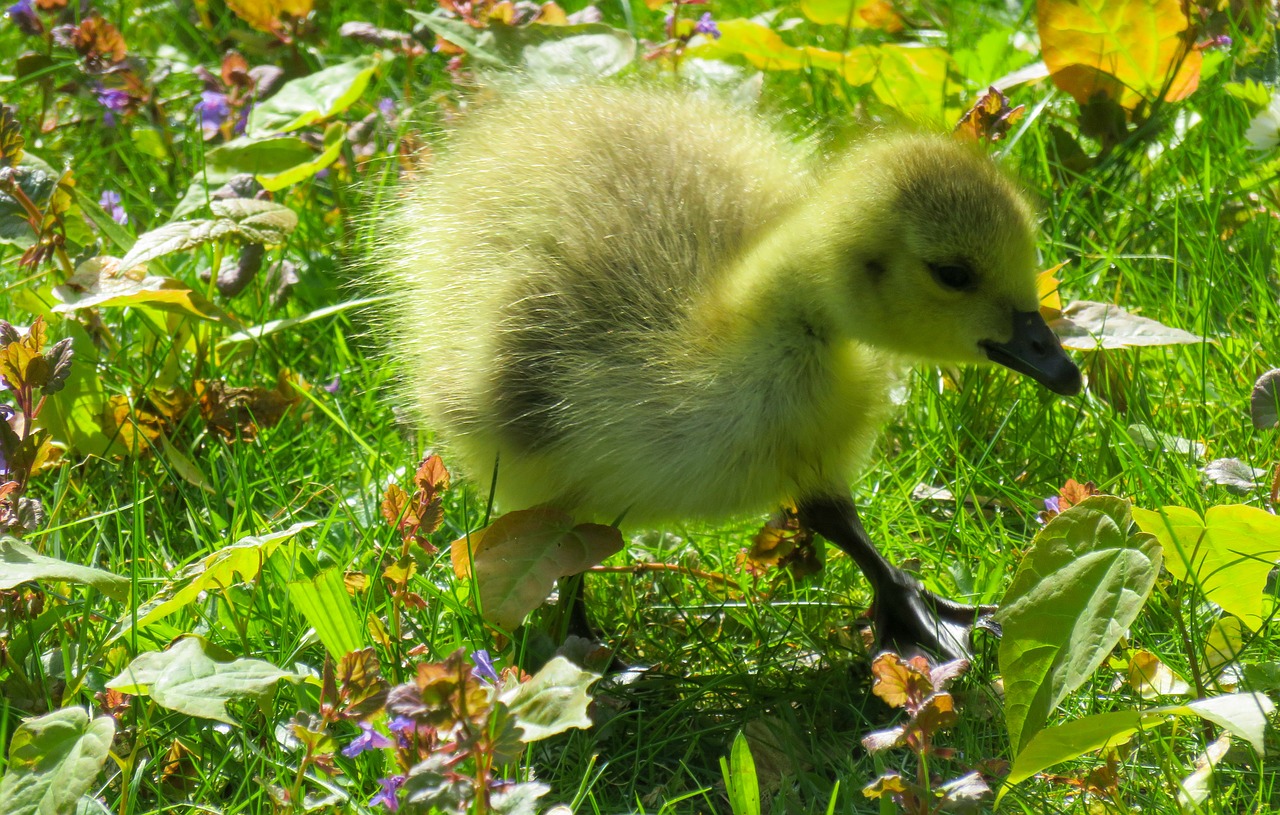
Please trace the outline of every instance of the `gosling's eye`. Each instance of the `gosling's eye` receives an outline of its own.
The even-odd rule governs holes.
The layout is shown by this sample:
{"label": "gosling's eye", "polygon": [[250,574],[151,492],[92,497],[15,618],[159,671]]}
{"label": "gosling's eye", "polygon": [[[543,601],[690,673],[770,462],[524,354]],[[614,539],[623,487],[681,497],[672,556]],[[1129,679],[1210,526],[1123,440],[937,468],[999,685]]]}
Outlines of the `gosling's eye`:
{"label": "gosling's eye", "polygon": [[944,287],[958,291],[970,290],[976,286],[976,276],[970,267],[964,264],[956,263],[946,263],[942,264],[930,264],[930,270],[937,281]]}

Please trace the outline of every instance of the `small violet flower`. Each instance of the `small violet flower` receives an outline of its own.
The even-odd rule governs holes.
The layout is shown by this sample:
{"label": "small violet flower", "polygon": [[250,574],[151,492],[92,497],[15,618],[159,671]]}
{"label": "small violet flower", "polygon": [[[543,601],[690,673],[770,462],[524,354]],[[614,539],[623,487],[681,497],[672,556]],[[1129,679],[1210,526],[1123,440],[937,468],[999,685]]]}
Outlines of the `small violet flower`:
{"label": "small violet flower", "polygon": [[368,750],[394,747],[394,741],[373,729],[371,725],[365,722],[359,723],[363,732],[341,750],[342,754],[348,758],[352,758],[359,754]]}
{"label": "small violet flower", "polygon": [[710,37],[713,39],[719,39],[721,34],[710,12],[703,14],[696,24],[695,29],[696,32]]}
{"label": "small violet flower", "polygon": [[225,94],[212,90],[204,90],[201,95],[201,99],[195,106],[195,111],[200,115],[202,132],[205,140],[209,140],[217,136],[230,114],[230,108]]}
{"label": "small violet flower", "polygon": [[94,91],[98,102],[106,109],[103,116],[104,123],[109,127],[114,127],[117,120],[115,115],[127,112],[131,98],[125,90],[100,87]]}
{"label": "small violet flower", "polygon": [[498,676],[496,672],[491,658],[486,650],[478,650],[470,655],[471,659],[475,666],[472,671],[472,675],[486,684],[492,684],[498,682]]}
{"label": "small violet flower", "polygon": [[406,780],[404,775],[395,775],[377,780],[383,789],[371,798],[370,804],[381,804],[390,812],[396,812],[399,806],[397,793]]}
{"label": "small violet flower", "polygon": [[1056,513],[1060,512],[1060,496],[1050,496],[1052,497],[1045,498],[1043,503],[1046,511]]}
{"label": "small violet flower", "polygon": [[378,110],[383,119],[389,122],[394,121],[397,110],[397,105],[395,100],[391,97],[383,97],[378,103]]}
{"label": "small violet flower", "polygon": [[335,377],[328,383],[322,386],[324,390],[330,394],[337,394],[341,389],[341,379],[340,375],[335,375]]}
{"label": "small violet flower", "polygon": [[6,15],[21,32],[29,36],[37,36],[43,34],[44,28],[42,23],[36,12],[32,0],[20,0],[6,9]]}
{"label": "small violet flower", "polygon": [[405,716],[397,716],[387,723],[387,727],[389,731],[395,734],[398,745],[401,749],[407,749],[413,744],[411,740],[416,731],[417,726],[414,720]]}
{"label": "small violet flower", "polygon": [[129,221],[128,216],[122,205],[122,200],[120,194],[113,190],[105,190],[99,198],[98,203],[107,214],[118,224],[125,225]]}

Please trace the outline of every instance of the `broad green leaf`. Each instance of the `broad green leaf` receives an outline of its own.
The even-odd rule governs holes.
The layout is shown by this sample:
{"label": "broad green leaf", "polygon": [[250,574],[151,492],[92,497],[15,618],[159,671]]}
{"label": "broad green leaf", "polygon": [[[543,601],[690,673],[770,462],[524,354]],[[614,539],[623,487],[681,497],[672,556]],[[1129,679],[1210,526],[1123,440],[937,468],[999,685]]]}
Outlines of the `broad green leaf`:
{"label": "broad green leaf", "polygon": [[67,562],[40,554],[27,544],[10,537],[0,537],[0,589],[10,589],[27,581],[61,581],[87,584],[113,599],[122,602],[128,601],[130,585],[130,579],[101,570]]}
{"label": "broad green leaf", "polygon": [[1280,425],[1280,369],[1273,368],[1260,376],[1255,383],[1251,396],[1250,407],[1251,420],[1255,428],[1261,430],[1268,430]]}
{"label": "broad green leaf", "polygon": [[1037,536],[1018,569],[996,615],[1004,630],[999,649],[999,662],[1005,681],[1007,722],[1013,746],[1024,748],[1065,696],[1080,686],[1099,666],[1141,610],[1161,569],[1161,553],[1154,536],[1139,530],[1131,516],[1128,502],[1113,496],[1094,496],[1056,516]]}
{"label": "broad green leaf", "polygon": [[1064,309],[1062,317],[1050,323],[1064,347],[1075,350],[1089,351],[1109,349],[1203,343],[1204,338],[1174,327],[1166,326],[1152,319],[1136,316],[1115,305],[1088,301],[1074,301]]}
{"label": "broad green leaf", "polygon": [[[59,175],[46,162],[28,153],[24,154],[13,171],[13,179],[26,196],[42,210],[56,187]],[[0,244],[9,244],[23,250],[34,244],[36,235],[27,218],[27,211],[18,200],[0,188]]]}
{"label": "broad green leaf", "polygon": [[525,616],[540,605],[550,592],[556,579],[582,572],[622,549],[623,542],[617,528],[595,524],[575,524],[567,513],[549,509],[534,509],[507,513],[484,529],[470,535],[470,554],[466,538],[453,542],[452,557],[455,572],[460,576],[474,576],[484,618],[499,627],[511,631],[521,624]]}
{"label": "broad green leaf", "polygon": [[1142,101],[1163,98],[1172,102],[1186,97],[1197,88],[1201,56],[1185,35],[1190,23],[1180,0],[1038,0],[1036,7],[1042,54],[1055,83],[1083,106],[1099,91],[1131,110]]}
{"label": "broad green leaf", "polygon": [[299,522],[282,531],[260,536],[247,536],[186,567],[175,577],[168,582],[149,600],[136,610],[136,623],[133,611],[124,615],[119,622],[120,630],[112,639],[118,639],[134,627],[143,628],[183,608],[195,600],[201,592],[221,590],[231,585],[255,579],[261,571],[262,565],[281,544],[290,540],[303,530],[315,525],[314,522]]}
{"label": "broad green leaf", "polygon": [[1219,505],[1208,508],[1203,519],[1194,511],[1184,507],[1167,506],[1158,511],[1134,509],[1134,515],[1141,527],[1159,539],[1167,555],[1165,565],[1176,579],[1196,584],[1207,598],[1255,630],[1260,626],[1273,602],[1264,599],[1268,575],[1280,559],[1280,518],[1256,507],[1241,505]]}
{"label": "broad green leaf", "polygon": [[756,67],[766,70],[800,70],[808,67],[810,62],[804,50],[787,45],[778,34],[768,27],[754,20],[739,18],[717,21],[717,26],[722,36],[716,39],[706,39],[700,44],[688,49],[687,55],[709,59],[717,59],[729,56],[741,56]]}
{"label": "broad green leaf", "polygon": [[254,177],[267,191],[276,191],[311,177],[337,160],[346,141],[346,126],[339,122],[334,122],[325,129],[322,152],[317,155],[313,151],[308,159],[274,174],[260,173]]}
{"label": "broad green leaf", "polygon": [[207,243],[233,238],[252,243],[281,244],[297,225],[297,216],[291,209],[269,201],[237,198],[211,201],[210,206],[215,218],[171,222],[141,235],[127,254],[119,263],[119,268],[127,272],[144,263],[171,253],[192,249]]}
{"label": "broad green leaf", "polygon": [[735,737],[728,761],[721,757],[720,762],[731,811],[735,815],[761,815],[760,787],[755,764],[747,738],[740,730]]}
{"label": "broad green leaf", "polygon": [[237,175],[274,176],[314,160],[316,156],[316,149],[300,138],[292,136],[269,137],[257,139],[241,136],[209,151],[206,155],[206,165],[201,182],[214,187],[225,183]]}
{"label": "broad green leaf", "polygon": [[1183,705],[1171,705],[1143,711],[1129,710],[1095,715],[1039,731],[1017,755],[1006,782],[1012,786],[1047,768],[1108,746],[1120,745],[1137,732],[1164,723],[1169,716],[1198,716],[1214,723],[1249,742],[1259,754],[1264,753],[1263,740],[1268,718],[1274,710],[1274,704],[1262,693],[1238,693],[1202,699]]}
{"label": "broad green leaf", "polygon": [[592,723],[587,711],[591,699],[587,692],[588,687],[599,679],[600,675],[583,670],[562,656],[555,656],[527,682],[520,683],[500,694],[499,700],[507,704],[516,719],[517,727],[522,731],[521,740],[527,743],[540,740],[572,728],[589,728]]}
{"label": "broad green leaf", "polygon": [[[624,31],[600,24],[586,24],[573,26],[538,26],[518,27],[494,26],[495,32],[524,35],[518,41],[522,70],[543,83],[554,84],[597,79],[614,75],[627,67],[635,59],[636,45],[634,38]],[[503,43],[503,37],[499,37],[499,44]]]}
{"label": "broad green leaf", "polygon": [[367,55],[324,69],[310,75],[289,81],[267,100],[253,107],[249,115],[247,132],[250,137],[257,138],[275,133],[293,131],[341,112],[360,98],[381,61],[377,56]]}
{"label": "broad green leaf", "polygon": [[436,35],[465,50],[470,58],[479,65],[491,67],[512,67],[496,53],[493,33],[491,28],[476,29],[463,20],[445,15],[440,10],[429,14],[407,9],[410,15]]}
{"label": "broad green leaf", "polygon": [[914,44],[886,44],[878,47],[877,71],[871,86],[880,102],[895,108],[914,121],[940,126],[955,118],[947,115],[948,101],[955,102],[959,84],[951,80],[953,65],[949,54],[944,48]]}
{"label": "broad green leaf", "polygon": [[358,614],[346,589],[342,569],[333,568],[322,572],[313,579],[290,582],[288,586],[289,597],[293,604],[315,630],[319,638],[336,662],[348,653],[364,648],[368,644],[368,638]]}
{"label": "broad green leaf", "polygon": [[199,319],[233,325],[238,324],[221,309],[178,279],[147,274],[136,271],[120,271],[132,269],[115,257],[99,256],[81,263],[72,277],[63,285],[55,287],[54,293],[62,302],[52,308],[55,312],[68,314],[80,309],[101,308],[145,307],[168,313],[190,316]]}
{"label": "broad green leaf", "polygon": [[107,687],[134,695],[149,696],[162,707],[192,716],[235,724],[225,705],[235,698],[251,697],[264,706],[280,680],[301,680],[301,675],[282,670],[265,661],[243,658],[228,662],[215,661],[207,652],[208,643],[200,637],[192,636],[183,639],[163,652],[148,652],[140,655],[120,674],[107,683]]}
{"label": "broad green leaf", "polygon": [[55,439],[78,453],[106,458],[129,455],[129,449],[120,439],[110,437],[102,430],[101,415],[110,397],[95,367],[99,352],[93,340],[77,320],[62,320],[60,327],[73,339],[74,363],[62,390],[50,396],[38,418],[38,426],[48,429]]}
{"label": "broad green leaf", "polygon": [[106,762],[115,732],[115,720],[108,716],[92,719],[84,709],[76,707],[58,710],[24,722],[15,729],[9,745],[8,766],[0,785],[0,815],[70,815],[76,811],[79,800],[93,785]]}

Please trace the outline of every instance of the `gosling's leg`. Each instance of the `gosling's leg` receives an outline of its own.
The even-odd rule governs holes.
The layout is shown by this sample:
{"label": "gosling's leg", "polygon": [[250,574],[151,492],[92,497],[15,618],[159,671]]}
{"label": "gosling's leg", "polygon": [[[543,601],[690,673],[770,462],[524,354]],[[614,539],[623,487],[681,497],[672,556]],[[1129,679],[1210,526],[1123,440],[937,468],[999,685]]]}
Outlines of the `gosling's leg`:
{"label": "gosling's leg", "polygon": [[999,634],[999,626],[988,617],[996,610],[993,606],[967,606],[941,597],[921,587],[917,580],[885,559],[873,545],[861,522],[851,497],[826,497],[803,500],[798,507],[799,521],[851,555],[873,588],[873,622],[878,643],[907,656],[920,652],[947,660],[971,657],[970,640],[975,625]]}

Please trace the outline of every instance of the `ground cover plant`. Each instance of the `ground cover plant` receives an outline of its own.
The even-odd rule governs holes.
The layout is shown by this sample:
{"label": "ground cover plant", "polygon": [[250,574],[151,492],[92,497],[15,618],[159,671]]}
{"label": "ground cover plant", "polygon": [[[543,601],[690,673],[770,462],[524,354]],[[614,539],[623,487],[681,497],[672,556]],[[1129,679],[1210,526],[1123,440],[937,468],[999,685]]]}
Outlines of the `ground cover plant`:
{"label": "ground cover plant", "polygon": [[[0,813],[96,811],[623,812],[1280,812],[1274,702],[1280,683],[1275,567],[1280,558],[1278,407],[1280,72],[1275,9],[1263,2],[1045,0],[1037,5],[828,0],[765,8],[739,1],[579,5],[485,0],[404,4],[16,2],[0,22],[0,777]],[[1043,310],[1088,374],[1085,395],[1062,402],[1000,370],[916,369],[856,491],[872,537],[940,592],[1000,606],[1001,640],[981,633],[971,664],[870,652],[862,621],[869,594],[855,567],[787,517],[621,531],[543,512],[492,517],[481,490],[453,479],[431,436],[404,421],[381,343],[377,292],[362,286],[374,214],[395,196],[395,183],[428,171],[436,135],[484,93],[493,72],[514,69],[523,83],[615,76],[698,83],[784,119],[801,136],[832,146],[902,118],[979,143],[1024,179],[1042,215]],[[630,671],[597,681],[611,654],[576,640],[555,656],[555,611],[537,609],[556,579],[610,554],[585,585],[595,620]],[[516,538],[529,558],[514,574],[494,557]]]}

